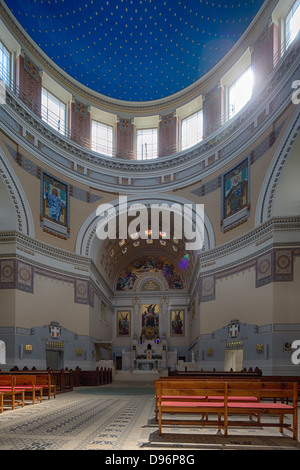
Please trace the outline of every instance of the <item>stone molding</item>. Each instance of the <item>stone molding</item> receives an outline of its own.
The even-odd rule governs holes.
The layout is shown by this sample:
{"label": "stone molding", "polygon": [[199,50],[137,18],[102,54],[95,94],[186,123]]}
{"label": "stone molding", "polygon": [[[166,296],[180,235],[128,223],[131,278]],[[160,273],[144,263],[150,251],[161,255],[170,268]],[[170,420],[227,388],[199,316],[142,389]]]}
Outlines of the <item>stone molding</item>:
{"label": "stone molding", "polygon": [[[183,187],[190,185],[206,177],[213,172],[218,170],[256,142],[273,123],[278,121],[283,112],[291,103],[291,83],[299,77],[300,39],[292,47],[273,72],[264,86],[259,92],[234,119],[223,125],[214,135],[192,148],[168,157],[164,157],[148,162],[140,162],[115,158],[104,157],[79,145],[55,132],[40,119],[15,96],[11,91],[7,89],[7,106],[1,108],[0,117],[3,126],[12,138],[28,149],[40,160],[55,168],[59,168],[62,172],[85,184],[92,185],[96,188],[100,186],[115,191],[117,186],[119,192],[128,192],[128,185],[122,185],[123,175],[127,178],[131,191],[138,192],[144,189],[146,184],[149,191],[155,191],[159,186],[167,190]],[[19,125],[23,129],[29,128],[34,137],[35,145],[29,142],[20,130]],[[151,172],[153,178],[145,179],[143,172]],[[79,165],[81,171],[77,171]]]}

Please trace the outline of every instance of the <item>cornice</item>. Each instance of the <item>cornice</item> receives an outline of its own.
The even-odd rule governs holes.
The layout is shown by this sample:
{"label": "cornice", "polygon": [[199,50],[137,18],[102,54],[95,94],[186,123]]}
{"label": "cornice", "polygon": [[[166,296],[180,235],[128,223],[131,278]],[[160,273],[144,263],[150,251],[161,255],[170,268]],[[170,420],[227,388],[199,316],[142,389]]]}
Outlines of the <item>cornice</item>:
{"label": "cornice", "polygon": [[[122,193],[137,193],[145,190],[157,192],[157,187],[164,191],[179,189],[197,183],[202,179],[219,170],[227,163],[235,158],[252,145],[272,126],[278,121],[289,106],[293,106],[291,99],[291,83],[299,77],[300,67],[300,40],[298,40],[274,71],[258,95],[251,100],[242,112],[234,119],[224,125],[215,135],[189,150],[148,162],[141,162],[105,157],[88,150],[55,132],[33,113],[11,92],[7,90],[7,104],[1,108],[0,118],[4,131],[37,158],[64,174],[73,179],[96,189]],[[29,144],[25,137],[19,135],[19,125],[29,129],[35,136],[36,142],[42,144],[42,151],[35,145]],[[71,168],[74,162],[84,166],[85,172],[81,174]],[[130,179],[130,184],[126,186],[117,183],[117,177],[121,180],[123,176]],[[261,121],[257,118],[264,113],[266,117]],[[67,167],[61,162],[62,158],[69,163]],[[208,159],[214,156],[213,162],[208,163]],[[49,148],[49,156],[45,153]],[[165,182],[165,176],[170,177]],[[151,181],[148,177],[151,172]]]}
{"label": "cornice", "polygon": [[[215,273],[220,270],[227,269],[245,262],[268,250],[272,247],[287,246],[300,247],[300,216],[298,217],[288,217],[274,218],[250,231],[244,235],[233,240],[225,244],[204,252],[199,255],[200,263],[199,275]],[[288,232],[292,232],[297,234],[293,242],[284,239],[284,235]]]}
{"label": "cornice", "polygon": [[[201,253],[198,258],[188,291],[184,288],[184,295],[193,294],[200,276],[212,274],[250,262],[258,256],[273,248],[300,248],[300,216],[298,217],[288,217],[274,218],[245,234],[225,244]],[[1,257],[17,257],[37,267],[74,278],[91,279],[98,290],[102,286],[101,292],[109,298],[113,298],[113,291],[102,276],[94,261],[86,257],[62,250],[33,239],[17,232],[0,233]],[[293,242],[285,234],[292,233]]]}
{"label": "cornice", "polygon": [[2,248],[0,257],[17,257],[39,268],[73,278],[87,279],[91,279],[98,288],[102,287],[101,291],[106,292],[108,297],[112,298],[112,291],[106,281],[102,276],[99,270],[93,261],[89,258],[51,246],[26,236],[17,232],[2,232],[0,235],[0,245]]}

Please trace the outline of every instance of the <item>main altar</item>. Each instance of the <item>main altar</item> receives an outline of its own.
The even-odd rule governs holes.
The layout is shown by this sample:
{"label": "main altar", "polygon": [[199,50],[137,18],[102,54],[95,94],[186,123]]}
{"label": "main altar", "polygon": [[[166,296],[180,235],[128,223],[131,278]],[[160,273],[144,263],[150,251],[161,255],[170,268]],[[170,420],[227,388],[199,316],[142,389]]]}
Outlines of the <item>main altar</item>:
{"label": "main altar", "polygon": [[132,366],[133,370],[138,370],[149,371],[154,370],[163,369],[167,367],[167,340],[165,335],[161,338],[157,337],[148,338],[142,335],[139,339],[136,337],[133,338],[131,355],[132,357]]}
{"label": "main altar", "polygon": [[[141,279],[140,288],[132,298],[132,307],[116,309],[117,323],[116,339],[122,348],[122,370],[136,372],[162,372],[169,368],[173,369],[178,367],[178,354],[177,345],[183,350],[182,346],[185,342],[185,317],[186,307],[183,303],[182,297],[172,297],[172,305],[170,305],[169,295],[162,294],[160,289],[152,291],[144,290],[145,282],[148,288],[150,281],[152,290],[154,281],[158,283],[161,282],[165,291],[169,294],[165,280],[159,273],[151,273],[151,279],[148,273],[140,275]],[[124,302],[123,296],[120,300],[120,304]],[[125,342],[125,337],[129,340]]]}

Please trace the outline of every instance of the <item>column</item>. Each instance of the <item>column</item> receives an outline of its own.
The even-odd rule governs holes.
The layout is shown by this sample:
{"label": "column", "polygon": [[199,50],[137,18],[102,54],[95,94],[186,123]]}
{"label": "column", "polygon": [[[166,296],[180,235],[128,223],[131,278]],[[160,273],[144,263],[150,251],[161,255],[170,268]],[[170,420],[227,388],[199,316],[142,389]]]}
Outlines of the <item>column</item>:
{"label": "column", "polygon": [[42,79],[39,68],[35,64],[24,52],[16,58],[15,67],[16,95],[26,104],[26,106],[39,116],[41,116],[41,101],[42,83]]}
{"label": "column", "polygon": [[89,106],[81,103],[75,99],[70,106],[69,116],[70,128],[70,135],[72,140],[85,147],[90,148],[91,146],[91,118],[89,108]]}
{"label": "column", "polygon": [[254,91],[258,90],[264,83],[270,75],[279,58],[279,30],[278,26],[271,22],[260,35],[253,45],[251,53],[252,68],[254,73]]}
{"label": "column", "polygon": [[123,118],[119,117],[117,124],[116,141],[116,157],[120,158],[129,159],[135,159],[135,129],[131,119],[129,118]]}
{"label": "column", "polygon": [[161,116],[159,124],[158,139],[158,153],[159,157],[167,156],[174,154],[178,151],[178,119],[174,112],[173,113]]}
{"label": "column", "polygon": [[223,105],[223,94],[222,87],[218,84],[203,96],[203,138],[205,139],[214,132],[221,127],[222,121]]}

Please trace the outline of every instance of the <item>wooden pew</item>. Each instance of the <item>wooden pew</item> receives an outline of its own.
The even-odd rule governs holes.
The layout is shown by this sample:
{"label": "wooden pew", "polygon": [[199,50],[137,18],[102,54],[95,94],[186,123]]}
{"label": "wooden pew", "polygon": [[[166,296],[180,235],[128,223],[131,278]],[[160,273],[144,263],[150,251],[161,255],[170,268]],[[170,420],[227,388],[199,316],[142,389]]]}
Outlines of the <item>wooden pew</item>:
{"label": "wooden pew", "polygon": [[[192,379],[193,387],[201,389],[202,385],[198,385],[208,380],[197,377],[196,379],[185,378],[171,377],[163,377],[155,381],[155,413],[156,421],[158,418],[158,396],[159,398],[158,389],[160,380],[165,381],[187,381],[188,385]],[[167,400],[176,401],[180,400],[195,401],[211,401],[224,399],[224,396],[214,395],[210,396],[193,394],[194,395],[175,395],[164,395],[161,400]],[[236,400],[243,401],[258,401],[258,398],[248,395],[249,396],[233,397],[235,396],[229,397],[230,401]],[[214,379],[216,380],[210,380],[211,383],[218,382],[222,382],[226,380]],[[186,386],[189,387],[189,385]]]}
{"label": "wooden pew", "polygon": [[[223,428],[224,436],[228,435],[228,426],[248,426],[261,425],[261,415],[277,415],[280,423],[268,422],[263,422],[262,427],[278,426],[281,433],[284,428],[292,432],[293,438],[297,440],[298,432],[297,412],[298,412],[297,404],[298,392],[296,383],[286,383],[274,385],[270,382],[266,383],[259,381],[237,382],[192,380],[162,380],[158,379],[156,385],[156,391],[158,398],[157,406],[158,410],[159,435],[161,435],[163,425],[170,424],[196,426],[217,424],[219,433]],[[246,421],[229,420],[230,415],[248,415],[251,419]],[[186,415],[200,414],[206,417],[205,421],[186,419]],[[288,397],[292,397],[293,404],[289,405],[282,402],[274,403],[269,400],[275,398],[284,400]],[[172,420],[163,418],[167,414],[173,414],[184,415],[183,419]],[[292,426],[284,421],[285,415],[292,415]],[[208,419],[212,414],[218,417],[217,422]],[[257,422],[251,418],[257,415]]]}
{"label": "wooden pew", "polygon": [[[224,415],[224,404],[222,399],[213,401],[209,401],[205,398],[212,396],[224,397],[225,394],[226,382],[217,382],[185,380],[184,381],[176,380],[168,381],[156,380],[158,403],[157,401],[158,415],[159,435],[162,435],[162,425],[177,425],[200,426],[210,425],[214,424],[218,426],[218,430],[219,434],[224,427],[222,423],[221,416]],[[190,415],[194,415],[200,413],[202,417],[205,413],[207,417],[212,414],[218,417],[217,422],[214,420],[186,419],[175,420],[165,419],[163,415],[168,414]],[[174,396],[174,400],[168,398]]]}
{"label": "wooden pew", "polygon": [[0,392],[2,397],[1,400],[1,408],[3,413],[3,405],[9,404],[14,411],[15,406],[21,405],[20,406],[24,407],[25,397],[25,389],[15,389],[15,377],[11,375],[0,375]]}
{"label": "wooden pew", "polygon": [[245,369],[241,371],[219,371],[213,370],[209,371],[197,370],[187,371],[189,370],[180,371],[176,369],[172,370],[168,367],[168,377],[178,377],[182,378],[186,377],[191,378],[204,378],[208,380],[215,378],[227,378],[229,381],[233,378],[253,378],[262,376],[262,371],[258,368],[253,369],[251,368],[248,370]]}
{"label": "wooden pew", "polygon": [[50,373],[46,374],[41,374],[37,373],[35,374],[36,380],[36,386],[39,387],[41,386],[43,389],[43,394],[45,391],[47,395],[49,400],[50,400],[51,396],[56,397],[56,385],[52,384],[51,377]]}
{"label": "wooden pew", "polygon": [[[227,395],[228,399],[225,405],[224,425],[225,429],[225,436],[229,425],[228,416],[233,414],[237,415],[250,414],[251,411],[258,416],[257,424],[263,427],[279,427],[281,433],[284,428],[292,432],[294,440],[298,440],[298,388],[296,382],[273,383],[271,382],[233,382],[227,384]],[[251,402],[229,401],[229,397],[250,394],[258,398],[258,402]],[[279,418],[279,423],[269,422],[261,422],[261,415],[277,415]],[[246,426],[256,425],[255,421],[246,422],[242,421],[240,422],[235,420],[233,423],[234,426]],[[291,415],[292,419],[292,425],[284,421],[285,415]],[[291,398],[292,400],[292,406],[283,402]],[[276,403],[279,398],[280,402]]]}
{"label": "wooden pew", "polygon": [[32,403],[35,404],[36,397],[41,403],[43,399],[43,386],[37,386],[36,383],[36,376],[34,375],[30,375],[16,374],[18,375],[14,375],[15,379],[15,390],[25,390],[25,397],[26,399],[26,395],[30,395],[32,400]]}

